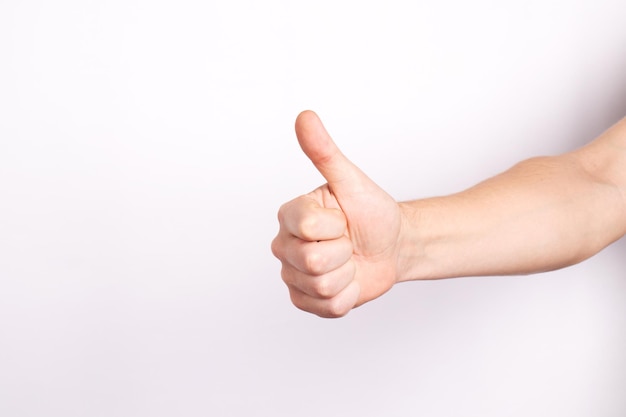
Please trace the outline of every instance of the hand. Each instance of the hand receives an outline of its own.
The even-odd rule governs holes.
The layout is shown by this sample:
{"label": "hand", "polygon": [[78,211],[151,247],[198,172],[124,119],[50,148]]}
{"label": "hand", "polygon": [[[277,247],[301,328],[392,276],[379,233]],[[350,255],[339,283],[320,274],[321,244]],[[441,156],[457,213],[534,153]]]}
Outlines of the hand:
{"label": "hand", "polygon": [[296,133],[302,149],[328,183],[310,193],[292,200],[281,207],[278,214],[280,229],[272,244],[272,252],[282,263],[282,278],[288,287],[293,304],[303,310],[311,312],[323,317],[341,317],[348,313],[352,308],[378,297],[388,290],[397,282],[398,244],[402,217],[399,205],[342,154],[326,131],[317,115],[312,110],[300,113],[296,121]]}

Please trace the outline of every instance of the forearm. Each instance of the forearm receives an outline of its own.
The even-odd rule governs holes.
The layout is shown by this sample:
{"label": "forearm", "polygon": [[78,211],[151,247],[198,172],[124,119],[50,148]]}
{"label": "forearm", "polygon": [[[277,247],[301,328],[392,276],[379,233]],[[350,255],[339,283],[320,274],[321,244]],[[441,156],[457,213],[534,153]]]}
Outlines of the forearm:
{"label": "forearm", "polygon": [[401,203],[403,222],[399,255],[398,281],[468,276],[503,275],[525,274],[556,269],[577,263],[593,255],[626,233],[626,213],[620,187],[594,175],[575,153],[554,157],[536,158],[522,162],[509,170],[470,189],[451,196]]}

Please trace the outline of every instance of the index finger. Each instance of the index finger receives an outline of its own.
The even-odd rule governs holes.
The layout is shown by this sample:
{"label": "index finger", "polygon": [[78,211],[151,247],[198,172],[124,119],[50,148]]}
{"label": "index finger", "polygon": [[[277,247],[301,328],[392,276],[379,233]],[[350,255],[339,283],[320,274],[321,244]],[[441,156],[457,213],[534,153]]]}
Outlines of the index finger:
{"label": "index finger", "polygon": [[315,241],[336,239],[341,237],[345,234],[347,223],[345,216],[341,210],[334,208],[326,208],[321,206],[315,199],[308,196],[301,196],[283,205],[280,209],[278,215],[281,227],[290,234],[300,239],[307,241]]}

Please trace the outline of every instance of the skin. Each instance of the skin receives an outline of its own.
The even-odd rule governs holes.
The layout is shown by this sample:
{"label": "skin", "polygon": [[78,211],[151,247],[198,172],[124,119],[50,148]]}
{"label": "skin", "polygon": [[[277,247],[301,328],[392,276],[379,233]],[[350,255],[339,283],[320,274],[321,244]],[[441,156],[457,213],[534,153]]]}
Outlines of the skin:
{"label": "skin", "polygon": [[278,215],[280,226],[278,234],[272,243],[272,252],[282,263],[281,275],[288,288],[293,304],[300,309],[328,318],[344,316],[353,308],[381,296],[399,281],[473,276],[529,274],[557,269],[583,261],[624,235],[626,230],[626,117],[585,147],[559,156],[535,158],[521,162],[507,171],[455,195],[398,203],[344,156],[328,134],[318,116],[313,111],[303,111],[296,120],[296,134],[301,148],[326,180],[326,184],[281,206]]}

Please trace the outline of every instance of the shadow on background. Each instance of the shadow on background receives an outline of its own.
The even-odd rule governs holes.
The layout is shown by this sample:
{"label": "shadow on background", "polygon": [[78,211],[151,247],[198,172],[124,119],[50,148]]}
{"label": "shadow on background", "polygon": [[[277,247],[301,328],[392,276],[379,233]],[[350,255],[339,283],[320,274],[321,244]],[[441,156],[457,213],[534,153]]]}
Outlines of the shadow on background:
{"label": "shadow on background", "polygon": [[588,75],[581,78],[581,82],[578,100],[571,118],[573,129],[570,136],[573,140],[576,147],[582,146],[600,134],[626,115],[626,78],[622,76],[626,73],[626,55],[621,53],[617,56],[606,53],[593,67],[595,71],[590,71]]}
{"label": "shadow on background", "polygon": [[[626,73],[626,54],[614,55],[607,54],[594,65],[595,71],[583,80],[584,84],[581,90],[579,103],[577,107],[578,111],[572,116],[572,124],[575,128],[571,136],[574,142],[575,147],[580,147],[599,135],[626,115],[626,78],[622,76]],[[626,238],[622,238],[610,246],[603,255],[605,259],[610,259],[611,266],[616,264],[616,268],[626,272]]]}

